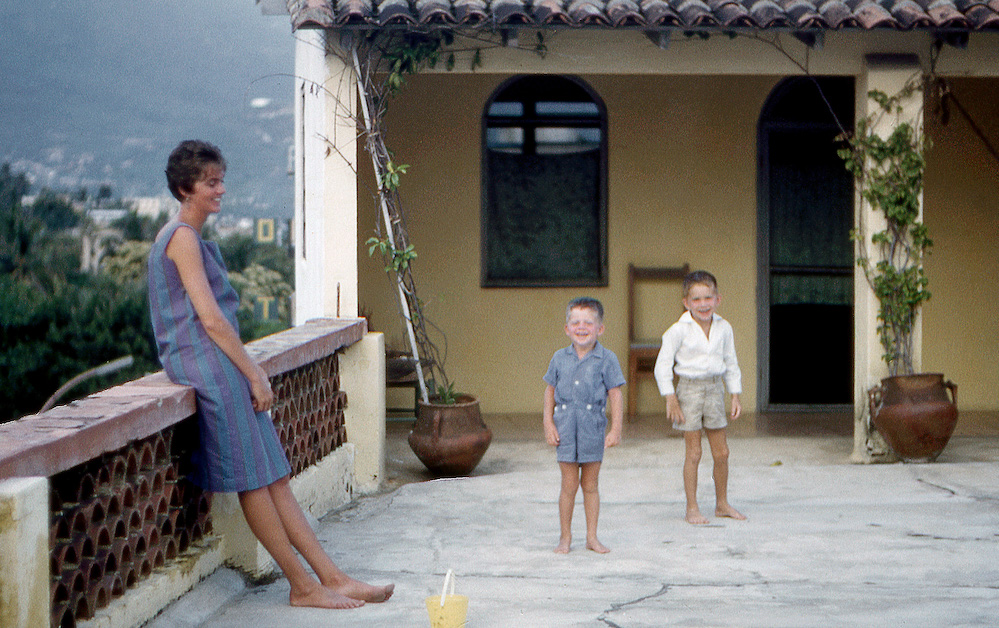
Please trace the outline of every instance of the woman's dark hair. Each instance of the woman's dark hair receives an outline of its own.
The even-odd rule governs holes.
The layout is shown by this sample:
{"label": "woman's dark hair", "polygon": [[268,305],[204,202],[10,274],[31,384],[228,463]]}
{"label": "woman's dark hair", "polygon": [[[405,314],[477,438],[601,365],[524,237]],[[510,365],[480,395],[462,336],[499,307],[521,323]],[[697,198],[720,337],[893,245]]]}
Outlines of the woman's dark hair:
{"label": "woman's dark hair", "polygon": [[227,166],[219,148],[207,142],[199,140],[188,140],[182,142],[171,152],[165,172],[169,189],[172,195],[179,201],[183,201],[183,193],[191,193],[196,182],[202,178],[207,165],[216,165],[224,171]]}

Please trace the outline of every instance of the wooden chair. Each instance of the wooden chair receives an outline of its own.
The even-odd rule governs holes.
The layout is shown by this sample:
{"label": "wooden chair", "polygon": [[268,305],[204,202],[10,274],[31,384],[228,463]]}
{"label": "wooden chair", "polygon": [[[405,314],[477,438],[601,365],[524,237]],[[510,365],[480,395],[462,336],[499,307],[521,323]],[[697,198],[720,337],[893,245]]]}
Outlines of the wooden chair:
{"label": "wooden chair", "polygon": [[386,413],[411,413],[414,417],[417,412],[417,402],[421,396],[418,377],[416,371],[416,362],[412,355],[399,351],[386,349],[386,388],[412,388],[414,392],[412,406],[402,407],[386,407]]}
{"label": "wooden chair", "polygon": [[664,282],[681,281],[689,272],[689,264],[685,264],[681,267],[639,267],[629,264],[628,271],[628,336],[629,340],[628,363],[628,386],[627,415],[630,419],[634,417],[640,379],[654,379],[653,371],[661,344],[661,340],[641,340],[636,337],[635,317],[636,313],[636,283],[645,281]]}

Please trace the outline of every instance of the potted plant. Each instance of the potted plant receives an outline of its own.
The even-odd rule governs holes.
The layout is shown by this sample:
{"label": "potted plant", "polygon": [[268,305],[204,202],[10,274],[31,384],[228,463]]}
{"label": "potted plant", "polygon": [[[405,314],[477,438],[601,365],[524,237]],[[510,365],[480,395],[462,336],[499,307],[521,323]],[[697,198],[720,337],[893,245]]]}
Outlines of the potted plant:
{"label": "potted plant", "polygon": [[[889,375],[869,391],[870,421],[898,456],[907,461],[933,460],[940,454],[952,434],[957,417],[956,386],[938,373],[913,373],[913,330],[920,307],[930,298],[923,262],[932,244],[920,214],[926,151],[930,146],[922,128],[902,119],[902,102],[923,90],[921,82],[913,79],[897,94],[891,97],[877,90],[867,94],[877,105],[875,113],[860,121],[854,134],[842,136],[848,146],[838,151],[847,169],[854,175],[860,195],[871,210],[884,216],[885,228],[866,237],[863,231],[863,212],[858,229],[852,234],[859,247],[857,262],[879,302],[878,333]],[[886,116],[896,118],[891,133],[884,138],[876,132],[876,125]]]}

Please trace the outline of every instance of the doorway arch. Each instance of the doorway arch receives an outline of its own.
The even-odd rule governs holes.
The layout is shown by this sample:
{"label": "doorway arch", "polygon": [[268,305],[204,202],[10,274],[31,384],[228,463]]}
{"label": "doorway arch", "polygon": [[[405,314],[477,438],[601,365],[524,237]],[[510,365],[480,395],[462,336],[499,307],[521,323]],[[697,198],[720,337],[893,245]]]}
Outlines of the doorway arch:
{"label": "doorway arch", "polygon": [[854,117],[854,82],[852,77],[796,77],[783,80],[771,93],[762,110],[758,126],[758,373],[760,410],[842,410],[853,406],[853,290],[854,258],[850,234],[853,224],[853,181],[837,154],[836,137],[845,129],[852,129]]}

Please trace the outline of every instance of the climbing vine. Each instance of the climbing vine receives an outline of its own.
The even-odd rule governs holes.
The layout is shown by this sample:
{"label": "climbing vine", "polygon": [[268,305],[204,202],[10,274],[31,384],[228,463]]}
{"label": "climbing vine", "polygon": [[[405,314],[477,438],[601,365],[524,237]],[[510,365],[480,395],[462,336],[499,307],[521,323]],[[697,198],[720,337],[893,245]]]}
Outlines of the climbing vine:
{"label": "climbing vine", "polygon": [[[889,96],[878,90],[867,94],[878,107],[872,114],[858,122],[855,133],[841,136],[848,146],[838,151],[846,168],[855,178],[860,195],[872,210],[882,214],[886,223],[885,228],[872,234],[867,242],[861,230],[853,230],[852,236],[859,246],[858,263],[879,302],[878,331],[885,361],[892,376],[912,373],[913,329],[918,310],[931,296],[923,263],[932,245],[925,226],[920,220],[920,207],[926,161],[925,152],[931,144],[921,128],[901,119],[903,111],[902,102],[922,90],[922,81],[913,78],[898,94]],[[895,117],[896,122],[887,138],[874,131],[885,116]],[[873,246],[877,256],[871,257],[869,245]]]}
{"label": "climbing vine", "polygon": [[[461,37],[462,45],[451,30],[440,29],[424,32],[391,30],[339,32],[328,44],[328,53],[339,58],[345,66],[352,69],[357,82],[361,114],[355,121],[364,140],[365,150],[371,159],[377,185],[375,194],[380,210],[374,236],[368,239],[369,255],[382,255],[386,272],[393,276],[399,297],[400,311],[405,323],[412,353],[418,362],[416,370],[423,400],[429,400],[428,386],[442,402],[455,402],[454,384],[445,373],[446,336],[424,316],[425,303],[419,298],[413,269],[417,254],[409,236],[399,190],[410,165],[395,162],[385,140],[385,118],[390,100],[402,91],[409,77],[443,62],[447,71],[454,68],[457,54],[469,54],[471,70],[482,64],[482,49],[504,45],[500,35],[494,33],[466,34]],[[542,56],[546,51],[543,35],[539,32],[535,44],[524,48]],[[431,330],[443,341],[443,351],[431,337]],[[429,376],[429,382],[424,382],[424,370]]]}

